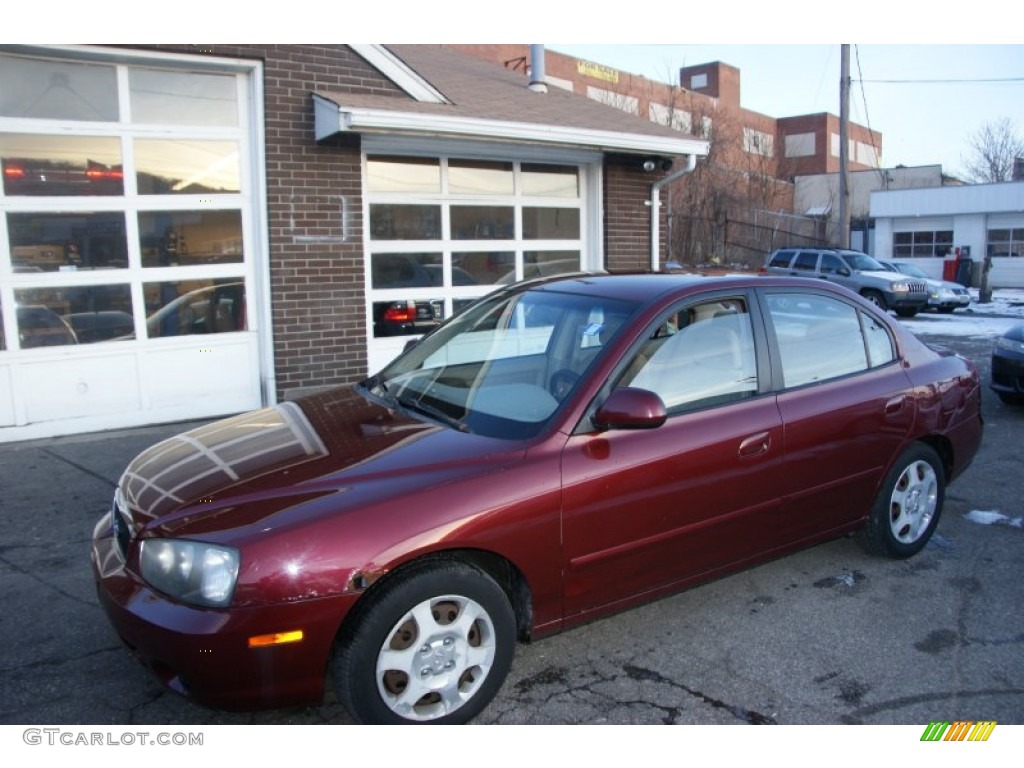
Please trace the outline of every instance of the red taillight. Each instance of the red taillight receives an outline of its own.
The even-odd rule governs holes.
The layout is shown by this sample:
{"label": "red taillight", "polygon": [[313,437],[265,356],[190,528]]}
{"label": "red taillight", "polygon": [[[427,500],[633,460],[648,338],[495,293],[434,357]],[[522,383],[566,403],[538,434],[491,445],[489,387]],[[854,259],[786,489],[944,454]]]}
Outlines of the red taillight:
{"label": "red taillight", "polygon": [[5,178],[16,179],[21,179],[25,177],[25,171],[23,168],[15,166],[4,166],[4,174]]}
{"label": "red taillight", "polygon": [[391,322],[414,322],[417,318],[417,309],[414,301],[406,302],[394,302],[384,313],[383,320]]}
{"label": "red taillight", "polygon": [[86,175],[89,180],[123,180],[123,172],[119,169],[105,169],[92,167],[86,170]]}

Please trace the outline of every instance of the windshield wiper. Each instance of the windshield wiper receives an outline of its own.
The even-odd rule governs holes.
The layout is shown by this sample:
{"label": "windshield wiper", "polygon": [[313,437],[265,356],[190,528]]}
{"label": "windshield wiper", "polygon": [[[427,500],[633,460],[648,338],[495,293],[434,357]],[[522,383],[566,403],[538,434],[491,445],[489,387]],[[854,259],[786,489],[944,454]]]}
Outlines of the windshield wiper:
{"label": "windshield wiper", "polygon": [[464,423],[440,409],[434,406],[423,403],[421,399],[404,398],[399,396],[390,399],[405,408],[422,414],[439,421],[461,432],[468,432],[469,428]]}

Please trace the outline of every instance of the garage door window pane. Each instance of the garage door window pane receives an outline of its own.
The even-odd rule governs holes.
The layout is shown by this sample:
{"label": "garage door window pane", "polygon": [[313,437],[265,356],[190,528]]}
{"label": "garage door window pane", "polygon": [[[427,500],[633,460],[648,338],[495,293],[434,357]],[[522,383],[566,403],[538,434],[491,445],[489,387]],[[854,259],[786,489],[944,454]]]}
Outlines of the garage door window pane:
{"label": "garage door window pane", "polygon": [[7,117],[110,122],[118,120],[118,103],[115,67],[62,61],[48,61],[0,55],[0,116]]}
{"label": "garage door window pane", "polygon": [[578,168],[570,166],[560,166],[524,163],[521,168],[522,194],[528,196],[560,197],[579,198],[579,191]]}
{"label": "garage door window pane", "polygon": [[230,332],[246,330],[245,295],[244,285],[241,278],[224,280],[196,280],[172,282],[148,283],[144,285],[144,291],[147,319],[147,334],[149,338]]}
{"label": "garage door window pane", "polygon": [[232,141],[176,140],[136,140],[135,145],[135,156],[139,194],[175,194],[238,193],[241,188],[240,159],[237,143]]}
{"label": "garage door window pane", "polygon": [[120,141],[112,137],[79,137],[18,134],[0,134],[0,163],[2,167],[4,193],[10,196],[107,196],[123,194],[123,177]]}
{"label": "garage door window pane", "polygon": [[513,282],[515,278],[515,253],[511,251],[490,251],[486,252],[456,252],[452,254],[453,264],[453,285],[486,285]]}
{"label": "garage door window pane", "polygon": [[523,279],[528,279],[580,271],[580,255],[578,251],[529,251],[524,253],[524,260]]}
{"label": "garage door window pane", "polygon": [[244,260],[241,212],[236,210],[221,211],[154,212],[139,214],[139,232],[143,267],[232,263],[240,263]]}
{"label": "garage door window pane", "polygon": [[513,165],[509,162],[498,162],[451,160],[449,164],[449,193],[454,194],[487,195],[512,195],[514,191]]}
{"label": "garage door window pane", "polygon": [[120,213],[20,213],[7,215],[9,240],[14,271],[22,273],[68,271],[120,268],[128,267],[127,246],[124,215]]}
{"label": "garage door window pane", "polygon": [[434,205],[417,205],[373,204],[370,208],[370,220],[371,240],[435,240],[441,238],[441,207]]}
{"label": "garage door window pane", "polygon": [[451,221],[452,239],[460,240],[512,239],[515,235],[514,222],[514,209],[510,206],[451,206]]}
{"label": "garage door window pane", "polygon": [[439,193],[441,189],[440,161],[435,158],[403,158],[381,156],[367,158],[367,184],[369,192]]}
{"label": "garage door window pane", "polygon": [[130,69],[130,98],[133,123],[160,123],[203,126],[237,126],[239,121],[236,79],[233,75],[225,75],[140,69]]}
{"label": "garage door window pane", "polygon": [[47,346],[61,346],[130,339],[134,337],[131,295],[129,285],[103,285],[99,286],[71,286],[52,288],[19,289],[15,291],[19,340],[23,349]]}
{"label": "garage door window pane", "polygon": [[372,288],[383,289],[413,287],[430,287],[443,285],[442,258],[441,253],[408,253],[392,254],[373,254],[371,258],[371,276]]}
{"label": "garage door window pane", "polygon": [[580,212],[578,208],[523,208],[523,239],[580,239]]}

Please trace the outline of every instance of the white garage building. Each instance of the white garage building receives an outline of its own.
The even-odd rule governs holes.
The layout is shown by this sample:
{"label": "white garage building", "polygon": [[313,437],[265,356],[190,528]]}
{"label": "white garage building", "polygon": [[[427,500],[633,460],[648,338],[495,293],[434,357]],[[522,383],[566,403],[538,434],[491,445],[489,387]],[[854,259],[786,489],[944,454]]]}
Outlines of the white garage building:
{"label": "white garage building", "polygon": [[871,192],[870,214],[875,223],[873,256],[885,259],[913,259],[926,271],[938,278],[943,275],[943,261],[955,258],[956,250],[968,248],[970,258],[978,264],[986,254],[993,256],[989,282],[993,288],[1024,288],[1024,182],[999,183]]}

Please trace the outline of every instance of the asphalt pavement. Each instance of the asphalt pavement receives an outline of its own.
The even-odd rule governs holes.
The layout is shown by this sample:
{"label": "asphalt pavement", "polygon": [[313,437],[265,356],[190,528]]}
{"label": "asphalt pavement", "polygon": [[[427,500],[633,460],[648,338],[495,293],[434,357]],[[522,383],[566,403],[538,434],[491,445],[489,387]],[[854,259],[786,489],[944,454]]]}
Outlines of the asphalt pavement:
{"label": "asphalt pavement", "polygon": [[[932,543],[915,558],[899,562],[867,556],[850,538],[840,539],[536,643],[519,646],[510,677],[479,723],[875,724],[925,724],[934,720],[991,720],[1024,724],[1024,611],[1020,610],[1024,546],[1020,524],[979,524],[968,513],[983,510],[1020,518],[1024,493],[1024,408],[1007,407],[986,391],[984,444],[972,468],[949,489],[944,514]],[[89,563],[90,533],[108,506],[121,471],[132,457],[156,441],[202,423],[194,422],[0,445],[0,631],[5,639],[0,655],[0,724],[145,724],[350,723],[331,695],[323,706],[241,714],[208,710],[163,689],[122,647],[97,603]],[[989,341],[949,338],[948,345],[977,360],[987,381]]]}

